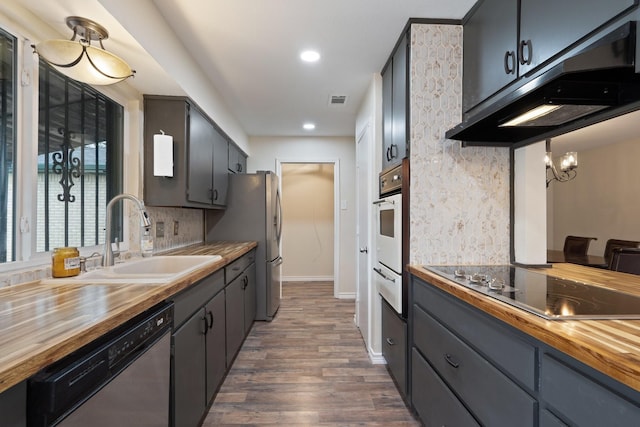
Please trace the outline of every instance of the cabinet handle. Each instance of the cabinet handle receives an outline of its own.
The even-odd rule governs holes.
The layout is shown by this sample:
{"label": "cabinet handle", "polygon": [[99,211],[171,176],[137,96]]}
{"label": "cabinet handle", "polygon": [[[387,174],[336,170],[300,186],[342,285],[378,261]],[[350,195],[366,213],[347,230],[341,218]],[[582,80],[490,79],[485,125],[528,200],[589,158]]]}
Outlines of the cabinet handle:
{"label": "cabinet handle", "polygon": [[386,338],[386,342],[390,345],[392,346],[395,345],[395,341],[394,343],[393,339],[389,338]]}
{"label": "cabinet handle", "polygon": [[205,315],[202,319],[204,328],[203,329],[202,333],[204,334],[202,335],[207,335],[208,329],[209,329],[208,324],[207,316]]}
{"label": "cabinet handle", "polygon": [[504,69],[506,74],[515,74],[515,63],[516,59],[514,51],[507,51],[506,53],[505,51],[504,62]]}
{"label": "cabinet handle", "polygon": [[[532,61],[532,41],[530,40],[522,40],[520,41],[519,50],[520,64],[523,65],[530,65]],[[527,49],[527,54],[526,57],[524,53],[525,49],[525,46]]]}
{"label": "cabinet handle", "polygon": [[[390,151],[391,159],[397,158],[398,156],[398,148],[397,144],[392,144],[390,148]],[[395,149],[395,153],[394,155],[394,151]]]}
{"label": "cabinet handle", "polygon": [[213,199],[214,201],[218,199],[218,193],[217,189],[214,189],[213,192]]}
{"label": "cabinet handle", "polygon": [[213,200],[213,193],[214,195],[213,191],[214,191],[213,189],[209,189],[208,192],[208,198],[209,200]]}
{"label": "cabinet handle", "polygon": [[459,363],[455,362],[450,354],[446,353],[445,352],[444,357],[448,364],[450,364],[452,367],[457,369],[459,367]]}
{"label": "cabinet handle", "polygon": [[391,160],[390,153],[391,147],[388,147],[386,151],[386,160],[389,161]]}
{"label": "cabinet handle", "polygon": [[236,165],[236,171],[238,172],[242,172],[242,164],[238,163]]}
{"label": "cabinet handle", "polygon": [[249,280],[248,282],[248,277],[246,276],[244,276],[243,279],[244,286],[243,289],[246,289],[248,286]]}
{"label": "cabinet handle", "polygon": [[209,320],[208,327],[210,330],[213,326],[214,321],[214,317],[212,311],[208,311],[208,316]]}

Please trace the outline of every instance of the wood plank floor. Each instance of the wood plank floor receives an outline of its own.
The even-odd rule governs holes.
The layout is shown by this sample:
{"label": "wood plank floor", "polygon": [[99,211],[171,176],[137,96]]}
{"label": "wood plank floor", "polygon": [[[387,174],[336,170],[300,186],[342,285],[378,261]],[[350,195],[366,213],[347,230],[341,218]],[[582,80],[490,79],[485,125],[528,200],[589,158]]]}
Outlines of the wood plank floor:
{"label": "wood plank floor", "polygon": [[205,427],[232,425],[359,426],[419,426],[401,399],[384,365],[374,365],[370,363],[362,338],[353,321],[355,305],[353,300],[341,300],[333,297],[333,283],[313,282],[301,283],[291,282],[283,284],[283,299],[278,314],[272,322],[256,322],[219,392],[204,422]]}

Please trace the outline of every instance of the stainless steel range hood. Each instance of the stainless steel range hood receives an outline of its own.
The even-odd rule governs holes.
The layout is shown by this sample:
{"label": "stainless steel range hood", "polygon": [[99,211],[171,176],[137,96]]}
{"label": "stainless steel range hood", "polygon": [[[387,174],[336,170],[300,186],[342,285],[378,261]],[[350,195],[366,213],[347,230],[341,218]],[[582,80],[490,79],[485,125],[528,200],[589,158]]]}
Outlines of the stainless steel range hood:
{"label": "stainless steel range hood", "polygon": [[463,122],[446,132],[446,138],[464,141],[462,145],[518,146],[552,137],[639,109],[640,105],[640,65],[636,61],[637,48],[640,44],[636,21],[631,21],[600,39],[575,55],[561,62],[474,115],[465,118]]}

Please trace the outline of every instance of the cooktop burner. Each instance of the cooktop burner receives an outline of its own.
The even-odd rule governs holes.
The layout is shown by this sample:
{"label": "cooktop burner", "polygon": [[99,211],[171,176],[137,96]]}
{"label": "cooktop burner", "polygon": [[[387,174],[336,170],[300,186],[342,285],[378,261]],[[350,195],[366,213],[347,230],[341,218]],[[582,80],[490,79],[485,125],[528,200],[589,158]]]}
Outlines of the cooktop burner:
{"label": "cooktop burner", "polygon": [[530,312],[549,320],[578,319],[640,319],[640,297],[633,295],[566,279],[555,278],[529,269],[507,265],[495,266],[425,266],[426,269],[466,287]]}

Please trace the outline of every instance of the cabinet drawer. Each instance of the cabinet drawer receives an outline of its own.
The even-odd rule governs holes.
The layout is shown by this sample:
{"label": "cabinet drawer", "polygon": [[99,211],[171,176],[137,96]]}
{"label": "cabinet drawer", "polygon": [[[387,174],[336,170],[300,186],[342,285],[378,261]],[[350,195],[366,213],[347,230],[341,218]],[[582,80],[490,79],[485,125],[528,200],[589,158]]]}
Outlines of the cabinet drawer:
{"label": "cabinet drawer", "polygon": [[513,331],[501,322],[483,315],[469,306],[448,296],[443,292],[413,277],[414,302],[457,334],[470,345],[531,391],[535,390],[536,348],[513,333]]}
{"label": "cabinet drawer", "polygon": [[416,306],[414,312],[414,322],[415,342],[435,370],[443,379],[460,397],[469,409],[482,424],[490,426],[532,426],[536,417],[537,407],[536,401],[498,370],[424,311]]}
{"label": "cabinet drawer", "polygon": [[174,302],[174,330],[177,330],[179,326],[191,316],[195,311],[200,309],[204,304],[219,292],[224,289],[224,274],[223,270],[219,270],[176,295],[173,300]]}
{"label": "cabinet drawer", "polygon": [[464,427],[479,425],[462,404],[442,381],[416,349],[412,349],[412,396],[414,408],[425,426],[443,426],[447,425]]}
{"label": "cabinet drawer", "polygon": [[389,369],[396,382],[399,390],[403,396],[406,396],[406,368],[407,362],[406,358],[407,348],[407,325],[396,313],[387,302],[383,300],[382,303],[382,353],[387,363]]}
{"label": "cabinet drawer", "polygon": [[252,251],[246,254],[229,264],[225,268],[225,279],[226,283],[230,283],[232,281],[242,273],[249,265],[255,261],[255,251]]}
{"label": "cabinet drawer", "polygon": [[640,408],[634,404],[570,367],[555,359],[546,353],[542,358],[541,368],[540,389],[541,397],[560,414],[570,420],[572,424],[583,426],[625,426],[638,425],[640,418]]}

